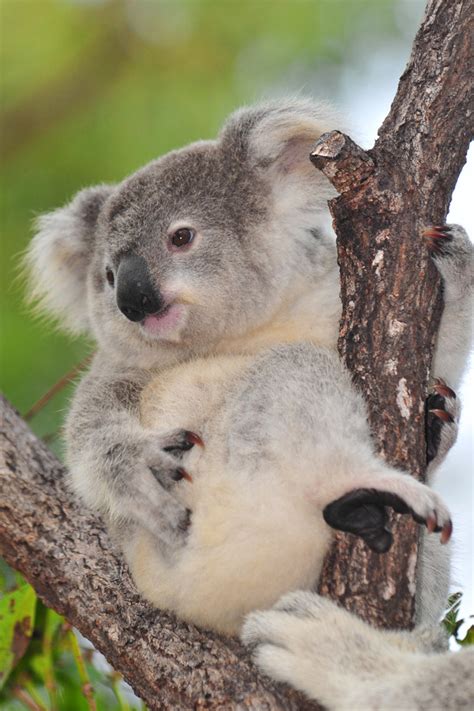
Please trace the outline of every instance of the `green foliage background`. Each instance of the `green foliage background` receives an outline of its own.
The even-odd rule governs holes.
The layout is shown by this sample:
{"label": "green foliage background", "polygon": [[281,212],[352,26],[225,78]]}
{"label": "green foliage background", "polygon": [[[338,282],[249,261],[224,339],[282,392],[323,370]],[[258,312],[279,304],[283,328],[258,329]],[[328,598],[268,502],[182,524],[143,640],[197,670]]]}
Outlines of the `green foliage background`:
{"label": "green foliage background", "polygon": [[[188,142],[214,136],[225,116],[237,106],[267,95],[308,88],[324,98],[336,99],[335,81],[360,48],[370,58],[373,48],[399,40],[407,49],[417,27],[405,28],[400,14],[406,4],[415,3],[421,14],[423,0],[0,0],[1,132],[1,226],[0,285],[1,310],[0,387],[22,414],[63,374],[84,358],[92,346],[84,340],[71,341],[43,321],[35,320],[23,303],[24,283],[19,277],[19,257],[31,238],[34,216],[66,203],[77,190],[90,184],[117,181],[160,154]],[[139,708],[139,703],[126,698],[116,676],[92,663],[92,652],[79,648],[75,637],[62,618],[47,610],[18,575],[0,566],[0,690],[0,710],[11,711],[27,708],[18,696],[18,689],[27,693],[31,708],[67,710]],[[67,387],[31,423],[41,437],[58,431],[69,394]],[[12,656],[12,636],[18,622],[24,633],[22,655]],[[87,694],[89,680],[94,686],[94,698]]]}

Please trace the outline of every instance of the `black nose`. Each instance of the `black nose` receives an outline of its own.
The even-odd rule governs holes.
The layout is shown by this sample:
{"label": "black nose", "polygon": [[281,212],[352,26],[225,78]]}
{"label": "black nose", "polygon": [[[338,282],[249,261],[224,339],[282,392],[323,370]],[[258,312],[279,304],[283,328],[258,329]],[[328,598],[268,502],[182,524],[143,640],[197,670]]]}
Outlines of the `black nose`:
{"label": "black nose", "polygon": [[116,297],[118,308],[128,319],[134,322],[143,320],[147,314],[155,313],[161,310],[164,304],[160,294],[153,288],[145,259],[136,255],[125,255],[120,262],[117,274]]}

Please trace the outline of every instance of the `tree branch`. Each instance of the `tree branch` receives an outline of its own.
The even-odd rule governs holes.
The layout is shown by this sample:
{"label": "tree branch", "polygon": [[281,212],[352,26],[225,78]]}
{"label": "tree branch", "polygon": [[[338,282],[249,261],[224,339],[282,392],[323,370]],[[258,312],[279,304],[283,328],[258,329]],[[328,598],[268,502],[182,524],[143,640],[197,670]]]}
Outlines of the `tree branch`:
{"label": "tree branch", "polygon": [[[366,153],[337,130],[321,137],[312,154],[312,161],[330,180],[342,195],[329,203],[337,233],[343,309],[338,347],[342,357],[368,401],[371,426],[380,454],[390,463],[407,469],[421,480],[426,464],[424,405],[431,355],[441,312],[440,281],[421,237],[423,227],[444,222],[454,186],[464,162],[473,131],[472,58],[470,31],[474,17],[472,0],[429,0],[424,20],[416,36],[411,59],[400,81],[398,91],[374,148]],[[413,621],[417,538],[417,525],[407,520],[394,521],[395,544],[388,555],[379,557],[349,535],[339,534],[327,560],[319,589],[377,626],[410,627]]]}

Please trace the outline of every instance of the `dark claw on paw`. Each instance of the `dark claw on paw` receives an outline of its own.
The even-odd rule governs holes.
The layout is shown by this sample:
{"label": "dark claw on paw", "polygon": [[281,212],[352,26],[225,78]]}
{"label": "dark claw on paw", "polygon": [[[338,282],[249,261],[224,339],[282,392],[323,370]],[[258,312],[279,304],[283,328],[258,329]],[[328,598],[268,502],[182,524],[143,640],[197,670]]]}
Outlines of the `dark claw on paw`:
{"label": "dark claw on paw", "polygon": [[436,515],[432,514],[433,515],[428,516],[425,522],[425,524],[429,533],[437,532],[441,532],[440,540],[441,544],[446,544],[450,540],[453,530],[453,526],[451,520],[444,524],[443,527],[439,526]]}
{"label": "dark claw on paw", "polygon": [[453,525],[450,519],[443,527],[441,534],[440,540],[441,544],[445,544],[450,540],[452,533],[453,529]]}
{"label": "dark claw on paw", "polygon": [[174,486],[174,482],[178,482],[184,479],[192,483],[192,477],[183,467],[178,467],[174,470],[164,469],[150,468],[152,473],[158,482],[166,491],[170,491]]}
{"label": "dark claw on paw", "polygon": [[434,383],[433,390],[438,394],[444,398],[449,398],[456,399],[456,395],[454,391],[449,387],[443,379],[437,378]]}
{"label": "dark claw on paw", "polygon": [[449,413],[442,409],[436,408],[434,409],[430,409],[428,412],[437,417],[445,422],[454,422],[454,418]]}
{"label": "dark claw on paw", "polygon": [[180,467],[174,471],[171,478],[175,481],[179,481],[183,479],[185,479],[190,482],[192,483],[192,477],[184,468]]}
{"label": "dark claw on paw", "polygon": [[456,396],[453,390],[441,379],[437,379],[433,387],[433,392],[428,395],[425,405],[425,431],[427,446],[427,463],[429,464],[436,456],[438,452],[441,438],[441,432],[446,423],[454,423],[454,418],[450,413],[446,411],[446,398],[455,399]]}
{"label": "dark claw on paw", "polygon": [[440,226],[433,226],[423,229],[423,237],[429,250],[435,254],[443,254],[447,243],[452,242],[451,228],[446,225]]}
{"label": "dark claw on paw", "polygon": [[185,431],[186,433],[186,438],[188,442],[191,446],[198,445],[196,446],[204,447],[204,443],[201,437],[197,434],[191,431]]}
{"label": "dark claw on paw", "polygon": [[432,533],[439,529],[437,525],[437,520],[435,515],[430,515],[426,520],[426,525],[428,532]]}
{"label": "dark claw on paw", "polygon": [[176,435],[172,444],[163,448],[163,450],[180,459],[183,454],[191,449],[196,445],[201,447],[205,447],[203,441],[199,435],[191,431],[183,430]]}

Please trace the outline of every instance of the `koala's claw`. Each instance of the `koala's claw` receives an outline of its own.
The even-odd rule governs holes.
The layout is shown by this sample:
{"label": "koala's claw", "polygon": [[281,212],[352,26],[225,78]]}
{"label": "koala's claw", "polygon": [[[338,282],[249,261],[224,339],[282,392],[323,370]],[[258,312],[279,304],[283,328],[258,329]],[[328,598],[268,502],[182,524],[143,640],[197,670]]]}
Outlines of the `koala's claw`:
{"label": "koala's claw", "polygon": [[443,526],[440,539],[441,544],[445,544],[450,540],[452,533],[453,529],[453,525],[451,520],[450,520]]}
{"label": "koala's claw", "polygon": [[197,434],[191,431],[185,431],[188,442],[192,445],[196,445],[202,447],[204,447],[204,443],[201,437]]}
{"label": "koala's claw", "polygon": [[463,299],[464,309],[469,309],[469,295],[472,294],[473,286],[474,260],[474,245],[464,229],[457,224],[427,227],[423,232],[423,237],[428,250],[443,280],[445,304]]}
{"label": "koala's claw", "polygon": [[433,385],[433,390],[444,398],[449,398],[456,399],[456,394],[446,383],[442,378],[436,378]]}
{"label": "koala's claw", "polygon": [[191,431],[182,429],[175,432],[172,435],[165,437],[165,441],[163,447],[164,451],[178,458],[182,457],[184,453],[188,451],[196,445],[200,447],[204,447],[204,443],[201,437],[197,434]]}
{"label": "koala's claw", "polygon": [[437,417],[445,422],[454,422],[454,417],[444,410],[442,409],[436,408],[434,409],[429,409],[429,413]]}
{"label": "koala's claw", "polygon": [[453,528],[452,522],[453,521],[449,520],[444,523],[442,527],[438,526],[437,515],[434,513],[428,516],[425,522],[427,529],[430,533],[442,531],[441,532],[440,540],[441,544],[446,544],[450,539],[452,534]]}
{"label": "koala's claw", "polygon": [[152,473],[159,484],[168,492],[173,488],[176,483],[184,479],[191,483],[193,482],[192,477],[183,467],[177,466],[170,468],[159,468],[149,467]]}
{"label": "koala's claw", "polygon": [[179,480],[185,479],[190,482],[192,483],[193,480],[191,475],[184,469],[184,468],[180,467],[172,474],[172,479],[175,481],[181,481]]}
{"label": "koala's claw", "polygon": [[433,256],[445,254],[446,245],[453,240],[451,233],[451,227],[447,225],[443,225],[441,226],[431,226],[424,229],[423,236],[428,248],[433,255]]}
{"label": "koala's claw", "polygon": [[460,410],[460,404],[455,393],[442,378],[436,378],[425,403],[425,429],[427,445],[427,463],[429,464],[436,458],[442,459],[456,440]]}

